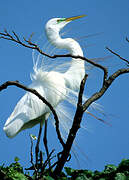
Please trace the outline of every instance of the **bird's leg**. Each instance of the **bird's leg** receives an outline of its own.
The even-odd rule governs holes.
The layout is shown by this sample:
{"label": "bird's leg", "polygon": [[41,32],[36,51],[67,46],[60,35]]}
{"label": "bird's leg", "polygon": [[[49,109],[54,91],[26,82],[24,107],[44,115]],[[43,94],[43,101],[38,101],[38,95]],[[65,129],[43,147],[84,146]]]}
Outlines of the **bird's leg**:
{"label": "bird's leg", "polygon": [[42,130],[42,123],[40,123],[39,133],[38,136],[37,143],[35,148],[36,162],[36,168],[38,168],[38,160],[39,146],[40,141]]}
{"label": "bird's leg", "polygon": [[[44,132],[44,136],[43,140],[45,149],[46,150],[47,158],[49,157],[49,154],[47,142],[47,120],[45,120],[45,125]],[[51,163],[50,165],[50,160],[48,160],[49,167],[50,169]]]}

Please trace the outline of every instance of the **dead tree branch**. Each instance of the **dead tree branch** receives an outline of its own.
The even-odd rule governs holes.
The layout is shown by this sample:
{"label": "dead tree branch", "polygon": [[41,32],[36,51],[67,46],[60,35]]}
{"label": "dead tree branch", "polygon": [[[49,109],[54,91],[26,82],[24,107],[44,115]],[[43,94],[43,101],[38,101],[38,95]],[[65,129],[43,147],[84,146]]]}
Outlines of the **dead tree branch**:
{"label": "dead tree branch", "polygon": [[6,39],[17,43],[27,48],[33,49],[37,51],[41,54],[48,57],[53,59],[63,57],[69,57],[77,59],[81,59],[91,64],[96,67],[100,68],[104,73],[104,79],[106,79],[108,75],[108,73],[107,69],[103,66],[99,64],[98,64],[91,60],[85,57],[79,56],[75,56],[70,54],[56,55],[52,55],[52,56],[43,52],[38,45],[32,42],[31,43],[32,34],[28,40],[27,40],[24,38],[23,38],[25,42],[22,42],[18,36],[14,31],[12,31],[14,36],[14,37],[5,30],[4,32],[6,33],[2,33],[0,32],[1,37],[0,35],[1,40],[2,39]]}
{"label": "dead tree branch", "polygon": [[118,70],[110,76],[109,77],[108,79],[103,82],[103,85],[99,92],[96,93],[91,96],[83,105],[83,111],[86,111],[87,109],[90,105],[101,97],[102,97],[104,93],[105,93],[112,83],[116,78],[123,74],[129,73],[129,68],[125,69],[120,69]]}
{"label": "dead tree branch", "polygon": [[127,73],[129,73],[129,68],[125,69],[120,69],[118,70],[110,76],[109,77],[108,79],[104,79],[102,87],[99,92],[98,92],[94,94],[83,104],[82,103],[82,97],[84,88],[87,75],[85,77],[82,81],[81,83],[80,90],[78,98],[78,101],[77,108],[73,122],[72,127],[68,136],[66,144],[62,152],[61,157],[60,157],[54,172],[54,176],[58,176],[61,172],[64,166],[65,162],[66,162],[72,146],[74,140],[76,136],[76,134],[80,127],[80,122],[81,124],[83,114],[88,108],[91,104],[104,95],[104,94],[110,86],[115,79],[121,75]]}
{"label": "dead tree branch", "polygon": [[[72,145],[76,136],[78,130],[79,130],[82,119],[83,114],[91,104],[97,100],[104,95],[104,94],[111,85],[116,78],[123,74],[128,73],[129,73],[129,68],[124,69],[120,69],[108,77],[108,69],[101,65],[85,57],[79,56],[75,56],[70,54],[56,55],[51,56],[45,53],[39,48],[37,44],[31,42],[32,35],[29,39],[30,40],[26,40],[24,37],[24,42],[20,40],[20,39],[17,34],[13,31],[13,36],[11,35],[5,30],[4,33],[0,33],[0,38],[10,40],[15,42],[23,46],[31,49],[35,49],[37,51],[41,54],[50,58],[69,57],[83,60],[89,63],[103,71],[103,81],[102,86],[99,91],[95,93],[87,100],[82,105],[82,99],[85,83],[87,78],[87,74],[85,76],[81,83],[80,88],[78,99],[77,107],[72,126],[69,133],[66,143],[66,145],[63,141],[60,134],[59,127],[59,123],[58,118],[53,108],[43,97],[38,94],[37,95],[37,91],[27,88],[24,86],[15,81],[16,82],[13,82],[9,81],[0,86],[0,91],[6,88],[11,85],[14,85],[28,91],[33,93],[43,101],[49,107],[53,114],[56,122],[56,129],[58,136],[58,138],[63,147],[63,151],[60,154],[59,160],[55,163],[57,164],[53,173],[56,178],[61,172],[63,168],[65,163],[67,160],[69,156]],[[127,63],[129,66],[129,61],[110,49],[111,48],[106,47],[106,49],[123,61]],[[125,39],[129,42],[127,38]]]}
{"label": "dead tree branch", "polygon": [[80,88],[78,99],[77,107],[75,115],[72,126],[71,128],[67,139],[66,144],[61,154],[61,156],[58,161],[57,165],[54,171],[54,176],[56,176],[60,174],[63,168],[65,163],[67,160],[69,156],[70,151],[74,141],[77,132],[80,127],[81,119],[82,121],[83,112],[82,99],[85,83],[88,76],[87,74],[86,74],[81,83]]}
{"label": "dead tree branch", "polygon": [[126,59],[122,57],[117,53],[112,50],[108,47],[106,47],[107,50],[116,56],[120,59],[124,61],[129,65],[129,61]]}
{"label": "dead tree branch", "polygon": [[35,149],[36,162],[35,166],[37,170],[39,168],[38,166],[38,162],[39,158],[38,160],[39,150],[39,145],[42,131],[42,126],[40,122],[40,125],[38,137]]}
{"label": "dead tree branch", "polygon": [[33,161],[33,140],[30,134],[31,145],[31,149],[30,153],[31,157],[31,161],[30,161],[32,165],[33,169],[34,167],[34,169],[37,177],[37,169]]}
{"label": "dead tree branch", "polygon": [[126,41],[129,42],[129,40],[126,36]]}
{"label": "dead tree branch", "polygon": [[[49,153],[47,139],[47,120],[45,120],[44,134],[43,141],[45,149],[47,155],[47,159],[49,157]],[[49,169],[51,165],[50,161],[49,160]]]}

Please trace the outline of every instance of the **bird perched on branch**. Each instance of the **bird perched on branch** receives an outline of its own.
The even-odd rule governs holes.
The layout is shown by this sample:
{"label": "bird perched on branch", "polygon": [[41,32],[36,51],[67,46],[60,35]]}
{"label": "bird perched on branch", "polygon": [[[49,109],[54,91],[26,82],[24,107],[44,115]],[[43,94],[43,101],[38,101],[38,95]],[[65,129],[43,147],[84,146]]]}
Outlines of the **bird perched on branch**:
{"label": "bird perched on branch", "polygon": [[[81,81],[85,74],[85,62],[80,59],[76,59],[72,58],[66,71],[61,73],[60,69],[64,66],[59,65],[60,68],[56,67],[51,68],[51,70],[47,70],[47,67],[44,68],[43,65],[39,67],[36,62],[34,65],[34,73],[31,75],[32,83],[29,87],[34,89],[40,93],[56,110],[59,115],[62,113],[66,118],[64,119],[59,117],[60,124],[67,133],[69,129],[69,124],[72,120],[68,116],[66,111],[61,103],[64,101],[68,101],[71,105],[76,105],[76,101],[74,101],[74,97],[78,97],[77,96]],[[44,121],[47,120],[51,113],[49,107],[45,104],[36,96],[30,92],[26,92],[26,93],[20,100],[17,104],[14,110],[6,122],[3,129],[8,137],[11,138],[17,135],[21,131],[25,129],[30,128],[34,126],[39,123],[43,125]],[[50,19],[47,23],[45,27],[45,31],[49,42],[54,46],[60,49],[65,49],[69,51],[71,55],[76,55],[83,56],[83,52],[78,42],[71,38],[62,38],[60,35],[60,30],[69,23],[74,20],[84,17],[85,15],[78,16],[69,18],[56,18]],[[62,59],[58,59],[58,61],[62,61]]]}

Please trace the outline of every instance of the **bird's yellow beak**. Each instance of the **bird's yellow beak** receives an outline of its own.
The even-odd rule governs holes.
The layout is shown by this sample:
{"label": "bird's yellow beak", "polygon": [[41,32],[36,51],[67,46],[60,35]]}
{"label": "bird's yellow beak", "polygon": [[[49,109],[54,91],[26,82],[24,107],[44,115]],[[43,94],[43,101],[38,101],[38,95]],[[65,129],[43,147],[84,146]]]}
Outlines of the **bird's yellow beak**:
{"label": "bird's yellow beak", "polygon": [[88,15],[79,15],[81,16],[76,16],[68,18],[65,19],[66,22],[72,21],[86,16]]}

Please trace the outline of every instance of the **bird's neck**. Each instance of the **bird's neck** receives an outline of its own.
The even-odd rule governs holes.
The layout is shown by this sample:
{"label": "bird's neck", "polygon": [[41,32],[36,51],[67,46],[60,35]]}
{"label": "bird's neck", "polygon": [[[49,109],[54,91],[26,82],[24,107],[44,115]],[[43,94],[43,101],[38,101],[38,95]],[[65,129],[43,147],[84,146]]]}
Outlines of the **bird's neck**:
{"label": "bird's neck", "polygon": [[58,48],[62,49],[66,49],[69,50],[71,55],[76,55],[74,56],[80,55],[78,56],[83,56],[83,52],[78,42],[71,38],[65,38],[65,39],[60,37],[59,33],[55,31],[52,32],[54,33],[50,32],[50,35],[48,31],[47,36],[50,43]]}
{"label": "bird's neck", "polygon": [[[74,88],[72,89],[76,89],[80,87],[80,83],[83,78],[85,73],[85,69],[84,65],[85,63],[84,61],[80,59],[72,58],[71,64],[69,69],[68,70],[65,74],[68,84]],[[48,40],[51,41],[49,42],[58,48],[63,49],[67,49],[70,53],[72,55],[76,56],[80,55],[78,56],[83,56],[83,52],[78,42],[71,38],[68,38],[64,39],[60,37],[59,33],[55,33],[54,31],[54,35],[48,36]],[[74,85],[70,85],[71,82],[74,82]]]}

